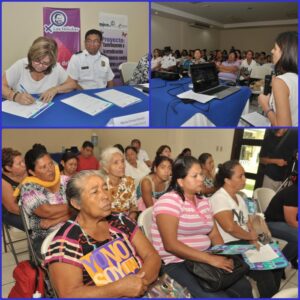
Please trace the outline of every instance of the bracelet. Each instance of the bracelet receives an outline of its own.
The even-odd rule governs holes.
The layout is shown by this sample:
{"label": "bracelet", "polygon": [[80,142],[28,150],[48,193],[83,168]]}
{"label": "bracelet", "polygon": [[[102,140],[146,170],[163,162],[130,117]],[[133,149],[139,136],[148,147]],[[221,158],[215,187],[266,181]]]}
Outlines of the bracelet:
{"label": "bracelet", "polygon": [[16,92],[15,93],[12,99],[13,102],[16,102],[16,96],[20,93],[18,91]]}
{"label": "bracelet", "polygon": [[268,116],[268,114],[272,111],[273,112],[274,111],[273,108],[269,108],[265,113],[266,116]]}

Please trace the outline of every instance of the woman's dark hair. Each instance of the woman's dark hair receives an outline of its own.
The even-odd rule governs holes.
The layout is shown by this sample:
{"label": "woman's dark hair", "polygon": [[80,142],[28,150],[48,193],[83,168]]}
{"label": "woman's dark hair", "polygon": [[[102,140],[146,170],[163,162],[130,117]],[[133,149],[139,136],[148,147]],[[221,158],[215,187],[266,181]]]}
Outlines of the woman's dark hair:
{"label": "woman's dark hair", "polygon": [[171,148],[167,145],[161,145],[156,152],[156,156],[161,156],[161,155],[165,148],[168,148],[171,153]]}
{"label": "woman's dark hair", "polygon": [[186,155],[186,153],[190,152],[191,154],[191,149],[189,148],[184,148],[180,154],[179,153],[178,158]]}
{"label": "woman's dark hair", "polygon": [[[65,163],[70,160],[76,158],[74,159],[78,160],[78,154],[75,153],[70,151],[66,151],[62,154],[61,161],[63,161]],[[59,166],[61,172],[64,168],[60,163]]]}
{"label": "woman's dark hair", "polygon": [[151,169],[151,174],[154,173],[154,168],[159,166],[159,165],[165,161],[171,162],[170,163],[172,167],[173,161],[173,160],[168,157],[164,156],[156,156],[153,162]]}
{"label": "woman's dark hair", "polygon": [[230,53],[229,51],[228,58],[230,54],[234,54],[235,58],[235,61],[237,59],[237,55],[235,51],[231,51]]}
{"label": "woman's dark hair", "polygon": [[3,148],[2,151],[2,169],[7,172],[9,171],[5,168],[6,166],[11,167],[13,166],[14,158],[21,155],[22,154],[18,151],[11,148]]}
{"label": "woman's dark hair", "polygon": [[88,31],[87,31],[85,35],[85,40],[87,40],[88,36],[91,35],[97,35],[99,38],[101,42],[103,38],[102,32],[96,29],[92,29]]}
{"label": "woman's dark hair", "polygon": [[132,146],[127,146],[125,149],[125,154],[126,154],[128,150],[133,150],[137,155],[138,153],[138,152],[136,148]]}
{"label": "woman's dark hair", "polygon": [[275,65],[275,71],[276,75],[284,74],[285,73],[290,72],[298,74],[298,34],[295,30],[294,32],[284,32],[280,34],[277,38],[275,42],[279,47],[281,49],[282,53],[281,57]]}
{"label": "woman's dark hair", "polygon": [[125,151],[123,146],[120,144],[116,144],[112,147],[116,147],[117,148],[124,154]]}
{"label": "woman's dark hair", "polygon": [[186,177],[188,172],[190,169],[194,164],[198,164],[199,166],[199,162],[195,157],[191,156],[184,156],[176,159],[173,165],[172,170],[172,178],[169,186],[167,190],[167,192],[174,190],[181,198],[184,202],[185,201],[184,192],[177,182],[178,179],[182,179]]}
{"label": "woman's dark hair", "polygon": [[200,163],[200,165],[204,165],[206,162],[208,158],[212,157],[213,156],[209,153],[202,153],[199,157],[198,159]]}
{"label": "woman's dark hair", "polygon": [[218,166],[218,171],[215,178],[215,184],[217,188],[221,188],[224,184],[225,183],[225,179],[231,179],[231,178],[234,173],[233,169],[238,165],[240,165],[239,161],[237,160],[231,160],[229,161],[224,162],[226,163],[220,164]]}
{"label": "woman's dark hair", "polygon": [[27,173],[29,170],[34,171],[35,169],[35,165],[37,160],[46,155],[49,155],[45,146],[41,144],[34,144],[30,150],[26,152],[25,157],[25,162]]}

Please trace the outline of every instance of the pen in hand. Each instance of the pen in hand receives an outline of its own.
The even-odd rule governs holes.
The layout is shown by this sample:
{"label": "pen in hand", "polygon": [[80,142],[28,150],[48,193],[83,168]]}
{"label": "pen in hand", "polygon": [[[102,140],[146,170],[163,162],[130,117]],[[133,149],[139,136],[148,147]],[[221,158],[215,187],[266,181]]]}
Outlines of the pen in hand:
{"label": "pen in hand", "polygon": [[31,94],[30,95],[22,84],[20,84],[21,90],[22,88],[22,93],[20,94],[21,96],[19,103],[22,104],[31,104],[35,102],[35,99]]}

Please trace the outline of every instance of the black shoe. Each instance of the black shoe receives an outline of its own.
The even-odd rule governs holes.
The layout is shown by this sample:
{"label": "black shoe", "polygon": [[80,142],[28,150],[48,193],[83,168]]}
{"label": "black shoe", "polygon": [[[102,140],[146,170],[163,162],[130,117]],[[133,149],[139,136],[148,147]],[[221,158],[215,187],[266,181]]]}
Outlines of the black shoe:
{"label": "black shoe", "polygon": [[293,269],[299,270],[298,269],[298,258],[296,258],[290,261]]}

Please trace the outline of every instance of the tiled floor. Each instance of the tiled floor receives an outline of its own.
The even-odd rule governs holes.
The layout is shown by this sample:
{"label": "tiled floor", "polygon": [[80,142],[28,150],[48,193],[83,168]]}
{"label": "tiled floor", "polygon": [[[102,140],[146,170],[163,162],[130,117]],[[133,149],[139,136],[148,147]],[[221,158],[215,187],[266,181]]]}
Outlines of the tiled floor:
{"label": "tiled floor", "polygon": [[[4,252],[3,243],[2,245],[2,277],[1,275],[2,281],[2,298],[7,298],[8,295],[11,289],[14,285],[14,282],[12,274],[15,267],[15,262],[13,256],[10,251],[7,253]],[[289,267],[286,270],[286,280],[281,282],[281,290],[284,289],[298,287],[298,271]],[[27,249],[27,244],[25,240],[14,245],[19,253],[20,252]],[[12,229],[11,234],[14,239],[18,239],[26,236],[23,232]],[[19,261],[25,260],[29,258],[29,252],[18,255]]]}

